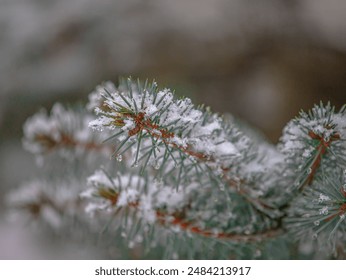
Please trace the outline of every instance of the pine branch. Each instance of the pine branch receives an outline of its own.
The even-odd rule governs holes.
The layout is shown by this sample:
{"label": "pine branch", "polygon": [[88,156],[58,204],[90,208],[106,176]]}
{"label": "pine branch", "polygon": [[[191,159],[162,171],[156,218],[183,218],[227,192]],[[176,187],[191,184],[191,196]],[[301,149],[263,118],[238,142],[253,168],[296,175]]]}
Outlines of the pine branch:
{"label": "pine branch", "polygon": [[[288,217],[284,219],[288,229],[299,239],[305,238],[309,236],[319,240],[320,246],[325,248],[327,252],[336,252],[337,244],[345,241],[345,224],[344,220],[346,207],[345,202],[345,186],[346,175],[343,171],[346,163],[346,122],[345,105],[335,114],[335,108],[328,104],[324,107],[321,102],[320,106],[315,106],[308,114],[301,112],[300,117],[289,123],[285,130],[282,148],[293,171],[290,176],[296,176],[295,185],[299,192],[293,199],[288,209]],[[294,172],[299,173],[297,177]]]}
{"label": "pine branch", "polygon": [[[60,217],[55,224],[63,223],[63,218],[75,213],[88,230],[94,232],[95,220],[99,221],[98,225],[108,220],[100,234],[120,235],[127,239],[130,250],[136,246],[143,246],[143,253],[148,254],[156,248],[162,250],[161,256],[172,258],[182,255],[190,258],[205,257],[210,248],[218,248],[219,256],[211,253],[210,257],[230,257],[230,250],[248,258],[271,256],[261,252],[265,246],[270,253],[276,244],[288,248],[296,237],[297,243],[315,238],[319,248],[327,248],[326,252],[340,252],[344,248],[346,232],[346,174],[342,173],[346,166],[346,105],[337,112],[330,104],[315,106],[309,113],[301,112],[299,116],[288,123],[278,146],[273,146],[251,129],[233,120],[212,113],[210,109],[203,106],[194,106],[189,98],[175,98],[171,90],[158,88],[156,83],[121,80],[118,87],[109,82],[97,87],[90,96],[86,109],[66,109],[60,105],[55,105],[49,115],[43,111],[30,118],[24,126],[24,146],[37,156],[51,157],[52,168],[41,175],[48,180],[76,180],[76,188],[63,203],[59,199],[58,188],[32,192],[36,197],[8,201],[38,218],[44,218],[46,209],[51,209]],[[82,202],[77,195],[83,187],[85,176],[98,169],[88,180],[89,189],[82,193]],[[80,210],[87,203],[86,212],[94,218],[85,218]],[[20,192],[12,192],[12,197],[21,197]],[[57,158],[70,158],[59,162]],[[98,115],[93,119],[92,110]],[[252,252],[250,257],[245,252]]]}
{"label": "pine branch", "polygon": [[[144,188],[144,184],[148,185],[144,178],[130,176],[122,176],[117,178],[111,178],[102,171],[99,171],[89,178],[89,183],[93,187],[84,193],[82,197],[91,198],[99,198],[101,204],[89,206],[93,210],[109,208],[118,210],[129,207],[139,212],[143,202],[140,197],[141,191],[139,187]],[[154,193],[156,197],[156,205],[150,210],[155,216],[154,220],[164,226],[173,227],[178,226],[180,230],[187,231],[196,235],[235,242],[257,242],[283,234],[282,229],[269,229],[262,232],[251,234],[238,234],[222,232],[212,231],[196,226],[196,221],[189,220],[187,211],[191,208],[190,199],[178,209],[174,208],[178,205],[170,205],[175,207],[169,210],[165,199],[167,195],[161,195],[168,192],[167,188],[163,189],[156,189],[149,192]],[[131,184],[123,185],[131,181],[137,186],[136,191],[131,188]],[[175,200],[182,195],[177,193]],[[158,201],[159,197],[161,197],[162,201]],[[125,178],[130,177],[130,181]],[[116,187],[116,182],[118,182],[118,187]],[[148,205],[144,209],[148,210]],[[117,189],[123,189],[119,192]],[[151,216],[150,221],[154,218]]]}
{"label": "pine branch", "polygon": [[321,241],[321,242],[327,251],[334,251],[337,243],[345,242],[346,222],[345,224],[346,208],[346,172],[333,172],[333,176],[327,177],[319,177],[315,183],[308,189],[304,190],[303,195],[301,196],[293,202],[290,208],[288,217],[286,219],[287,227],[298,237],[305,237],[308,235],[316,240],[319,236]]}
{"label": "pine branch", "polygon": [[[96,107],[96,112],[100,117],[96,120],[91,122],[90,127],[101,131],[105,129],[114,130],[120,134],[124,132],[126,136],[117,137],[122,141],[121,146],[126,145],[131,141],[139,143],[135,153],[135,162],[137,161],[141,152],[143,147],[141,144],[142,139],[147,140],[151,140],[148,145],[155,146],[154,152],[161,149],[165,152],[166,148],[171,156],[170,149],[177,150],[186,156],[202,161],[210,161],[212,153],[220,153],[225,152],[230,156],[236,156],[237,152],[233,144],[225,139],[225,135],[217,135],[218,131],[222,131],[221,125],[221,121],[218,117],[207,112],[203,113],[199,110],[194,109],[190,99],[173,100],[173,93],[168,90],[158,91],[155,85],[147,85],[148,88],[141,88],[141,92],[138,92],[139,88],[132,88],[132,83],[129,88],[121,92],[118,90],[112,93],[105,89],[100,89],[100,95],[105,99],[100,107]],[[199,125],[196,128],[196,124],[204,122],[204,126]]]}
{"label": "pine branch", "polygon": [[50,116],[43,110],[27,120],[24,126],[24,135],[23,144],[26,149],[37,156],[42,156],[53,152],[57,152],[66,150],[75,151],[82,151],[89,152],[93,151],[98,152],[110,152],[110,147],[99,143],[98,135],[87,129],[87,124],[93,116],[85,112],[66,109],[61,104],[57,104],[52,108]]}
{"label": "pine branch", "polygon": [[297,177],[295,184],[296,188],[300,189],[307,185],[311,185],[322,164],[329,170],[333,170],[337,165],[344,169],[346,166],[345,135],[346,128],[345,117],[346,107],[342,107],[338,113],[334,113],[335,109],[328,103],[325,107],[321,102],[320,106],[315,106],[309,113],[301,112],[299,117],[289,123],[284,130],[284,134],[281,140],[280,150],[286,155],[286,160],[292,167],[293,172],[293,177],[295,173],[301,174]]}

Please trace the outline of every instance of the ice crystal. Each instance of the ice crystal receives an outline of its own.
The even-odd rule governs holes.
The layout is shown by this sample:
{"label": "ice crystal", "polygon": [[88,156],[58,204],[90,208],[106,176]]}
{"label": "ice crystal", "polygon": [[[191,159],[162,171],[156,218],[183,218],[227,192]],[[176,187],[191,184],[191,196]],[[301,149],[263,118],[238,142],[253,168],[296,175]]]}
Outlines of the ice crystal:
{"label": "ice crystal", "polygon": [[325,202],[330,200],[330,197],[321,193],[319,197],[319,198],[318,202],[321,203]]}
{"label": "ice crystal", "polygon": [[328,206],[326,206],[322,207],[319,211],[319,214],[322,215],[327,215],[329,213],[329,209]]}

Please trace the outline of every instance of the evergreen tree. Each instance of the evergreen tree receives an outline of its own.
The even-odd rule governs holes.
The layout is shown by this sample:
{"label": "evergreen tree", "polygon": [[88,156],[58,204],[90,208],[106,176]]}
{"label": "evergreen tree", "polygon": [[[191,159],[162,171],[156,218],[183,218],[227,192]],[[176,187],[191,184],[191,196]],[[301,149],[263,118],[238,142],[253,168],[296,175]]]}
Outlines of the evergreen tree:
{"label": "evergreen tree", "polygon": [[36,220],[42,228],[58,237],[63,235],[89,242],[96,240],[100,248],[116,247],[121,251],[119,258],[214,259],[291,259],[314,258],[345,258],[346,245],[346,106],[337,111],[329,104],[315,105],[309,113],[302,112],[285,127],[278,145],[272,145],[257,132],[231,117],[220,116],[204,106],[194,106],[189,98],[176,98],[171,90],[158,88],[155,82],[138,82],[129,79],[120,81],[118,86],[108,82],[98,87],[89,97],[86,107],[65,107],[57,103],[49,113],[42,111],[27,120],[24,126],[24,147],[35,155],[42,171],[40,177],[22,186],[8,195],[7,204],[22,216],[26,213]]}

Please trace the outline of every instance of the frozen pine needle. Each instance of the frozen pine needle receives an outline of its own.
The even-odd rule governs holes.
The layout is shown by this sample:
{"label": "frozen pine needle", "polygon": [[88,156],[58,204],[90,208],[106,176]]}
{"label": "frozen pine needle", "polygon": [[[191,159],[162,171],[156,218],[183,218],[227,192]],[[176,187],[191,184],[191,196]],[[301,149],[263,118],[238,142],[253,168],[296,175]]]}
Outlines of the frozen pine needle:
{"label": "frozen pine needle", "polygon": [[37,223],[41,232],[51,232],[53,237],[68,236],[73,240],[97,240],[100,252],[106,247],[106,255],[113,251],[123,258],[156,258],[185,259],[189,258],[254,259],[318,258],[345,257],[346,229],[346,105],[339,110],[328,104],[315,105],[309,112],[302,112],[287,124],[278,145],[269,143],[253,129],[229,116],[216,115],[207,106],[195,106],[190,98],[177,96],[172,90],[159,87],[156,82],[133,80],[129,78],[120,80],[118,85],[108,82],[98,86],[89,96],[89,101],[85,108],[54,105],[50,113],[43,110],[27,120],[24,126],[23,146],[37,157],[42,178],[23,185],[7,194],[6,201],[15,216]]}

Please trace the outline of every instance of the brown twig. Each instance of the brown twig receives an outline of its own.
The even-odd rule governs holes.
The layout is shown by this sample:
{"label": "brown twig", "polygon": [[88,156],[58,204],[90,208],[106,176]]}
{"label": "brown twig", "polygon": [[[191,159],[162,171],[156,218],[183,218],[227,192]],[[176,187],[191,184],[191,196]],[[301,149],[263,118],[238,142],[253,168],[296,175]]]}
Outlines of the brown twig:
{"label": "brown twig", "polygon": [[69,135],[63,132],[59,132],[60,134],[60,139],[58,140],[55,139],[48,134],[36,134],[33,140],[41,144],[46,150],[46,152],[51,152],[56,149],[64,147],[74,148],[79,147],[86,149],[84,150],[92,151],[90,150],[99,151],[105,149],[106,146],[104,145],[93,142],[84,142],[78,141]]}
{"label": "brown twig", "polygon": [[[179,226],[183,230],[193,233],[200,236],[232,241],[243,242],[258,242],[265,239],[273,238],[284,233],[281,229],[270,229],[266,231],[260,233],[250,234],[244,234],[224,233],[222,232],[216,233],[209,230],[206,230],[194,225],[193,223],[185,220],[186,215],[184,211],[176,212],[172,214],[168,214],[159,210],[156,210],[156,215],[158,222],[162,225]],[[98,194],[104,198],[109,200],[113,206],[115,206],[120,195],[113,190],[104,189],[100,189]],[[129,203],[127,206],[136,209],[139,205],[139,201]]]}
{"label": "brown twig", "polygon": [[322,136],[318,135],[312,131],[308,131],[310,132],[308,134],[311,139],[317,140],[320,142],[319,143],[316,149],[317,149],[317,153],[311,165],[311,171],[305,182],[304,181],[303,186],[307,184],[307,185],[311,185],[314,179],[314,177],[321,163],[323,155],[325,155],[332,142],[340,139],[340,135],[337,133],[332,134],[330,138],[327,142]]}

